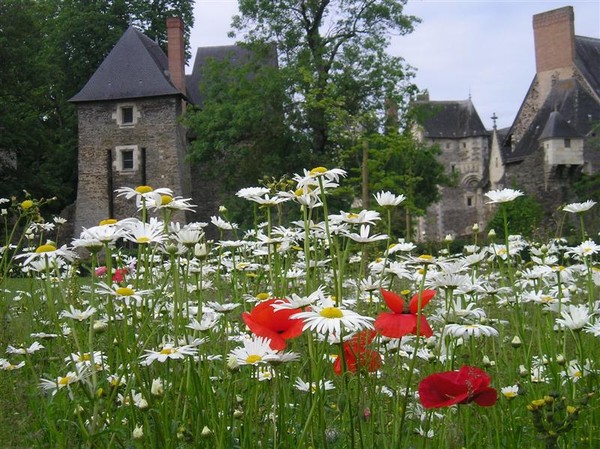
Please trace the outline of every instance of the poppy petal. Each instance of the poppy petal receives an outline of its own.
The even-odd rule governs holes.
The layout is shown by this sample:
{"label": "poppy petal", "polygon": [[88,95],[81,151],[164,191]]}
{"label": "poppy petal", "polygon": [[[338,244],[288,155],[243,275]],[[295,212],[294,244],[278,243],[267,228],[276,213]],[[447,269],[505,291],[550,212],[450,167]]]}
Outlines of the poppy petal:
{"label": "poppy petal", "polygon": [[[427,305],[431,299],[435,296],[436,292],[435,290],[427,289],[421,292],[421,309]],[[416,293],[411,299],[409,305],[410,312],[414,314],[418,313],[419,307],[418,309],[419,301],[419,293]]]}
{"label": "poppy petal", "polygon": [[380,289],[382,295],[384,300],[388,306],[393,312],[398,313],[402,313],[404,308],[404,302],[403,298],[399,295],[393,292],[384,289]]}

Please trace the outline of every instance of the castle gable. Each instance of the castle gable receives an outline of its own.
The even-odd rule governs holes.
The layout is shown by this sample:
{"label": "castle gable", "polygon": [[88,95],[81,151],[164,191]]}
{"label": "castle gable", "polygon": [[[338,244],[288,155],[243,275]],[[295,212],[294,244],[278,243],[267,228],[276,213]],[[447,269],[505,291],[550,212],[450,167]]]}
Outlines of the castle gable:
{"label": "castle gable", "polygon": [[158,44],[133,27],[129,28],[124,34],[80,92],[71,98],[70,102],[81,102],[114,100],[171,95],[182,95],[171,83],[168,74],[168,59]]}
{"label": "castle gable", "polygon": [[423,136],[432,139],[458,139],[472,137],[486,136],[489,134],[486,130],[471,101],[467,100],[465,101],[430,101],[417,103],[417,106],[422,114],[421,124],[424,132]]}

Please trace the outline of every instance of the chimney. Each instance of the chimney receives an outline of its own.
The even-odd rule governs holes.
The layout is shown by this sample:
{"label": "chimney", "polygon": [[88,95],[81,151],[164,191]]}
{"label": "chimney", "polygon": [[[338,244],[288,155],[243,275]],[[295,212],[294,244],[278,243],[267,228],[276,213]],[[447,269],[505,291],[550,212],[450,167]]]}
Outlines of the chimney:
{"label": "chimney", "polygon": [[184,94],[186,93],[185,74],[185,54],[184,31],[184,27],[183,20],[179,17],[172,17],[167,19],[168,56],[168,67],[171,81],[176,88]]}
{"label": "chimney", "polygon": [[533,16],[533,24],[535,45],[536,65],[537,73],[573,66],[575,51],[574,26],[574,13],[571,5],[561,8],[538,14]]}

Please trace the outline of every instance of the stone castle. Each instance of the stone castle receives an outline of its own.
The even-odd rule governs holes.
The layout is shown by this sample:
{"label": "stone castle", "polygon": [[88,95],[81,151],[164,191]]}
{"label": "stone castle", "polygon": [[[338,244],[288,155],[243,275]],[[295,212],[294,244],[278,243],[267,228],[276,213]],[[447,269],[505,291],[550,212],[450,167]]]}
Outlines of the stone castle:
{"label": "stone castle", "polygon": [[[593,126],[600,121],[600,39],[575,36],[573,8],[566,7],[536,15],[533,19],[537,72],[512,126],[508,129],[486,131],[471,100],[441,102],[421,100],[432,112],[416,131],[417,137],[429,143],[438,144],[442,151],[440,159],[457,183],[456,187],[442,187],[442,200],[428,209],[427,215],[418,221],[418,234],[421,239],[442,240],[447,233],[457,236],[470,234],[474,223],[484,227],[493,212],[485,203],[484,194],[488,190],[506,187],[519,188],[541,200],[548,209],[573,199],[570,185],[581,173],[594,174],[600,166],[599,150],[592,151]],[[192,198],[200,207],[190,219],[206,221],[216,210],[218,200],[214,187],[203,181],[202,172],[211,168],[193,166],[186,162],[188,134],[178,119],[188,104],[201,104],[199,86],[203,66],[209,58],[243,58],[248,55],[237,46],[198,48],[192,75],[185,76],[184,67],[183,22],[172,17],[168,22],[168,55],[164,54],[156,43],[134,28],[129,28],[80,92],[70,100],[77,105],[79,121],[79,175],[75,219],[75,233],[108,217],[123,218],[133,213],[131,204],[114,195],[114,189],[125,186],[149,185],[155,187],[169,187],[178,195]]]}
{"label": "stone castle", "polygon": [[600,171],[600,146],[594,142],[600,125],[600,39],[578,36],[574,32],[574,13],[571,6],[557,9],[533,16],[536,66],[536,73],[511,128],[486,131],[471,101],[440,102],[425,100],[420,103],[432,111],[415,133],[423,141],[439,145],[442,151],[440,159],[448,171],[457,181],[457,186],[441,188],[442,200],[430,207],[418,226],[418,234],[422,240],[442,240],[446,235],[461,236],[470,235],[476,222],[482,230],[495,210],[486,204],[485,193],[492,189],[517,188],[534,197],[549,214],[566,203],[576,200],[571,186],[583,173],[591,175]]}

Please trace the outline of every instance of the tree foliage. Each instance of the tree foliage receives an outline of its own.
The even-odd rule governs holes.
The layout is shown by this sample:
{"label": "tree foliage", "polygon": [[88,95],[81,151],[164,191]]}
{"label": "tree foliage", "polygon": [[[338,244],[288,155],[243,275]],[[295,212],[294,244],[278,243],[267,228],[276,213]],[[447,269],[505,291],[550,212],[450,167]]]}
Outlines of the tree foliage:
{"label": "tree foliage", "polygon": [[494,229],[497,235],[500,239],[504,239],[504,221],[502,208],[505,208],[506,212],[509,234],[518,234],[528,238],[534,237],[538,231],[544,217],[544,208],[533,196],[525,195],[517,198],[513,201],[501,204],[488,225],[489,230]]}
{"label": "tree foliage", "polygon": [[277,47],[282,72],[286,82],[287,102],[285,106],[285,116],[291,126],[297,133],[296,139],[318,154],[329,153],[339,149],[349,124],[360,120],[361,116],[375,114],[382,118],[386,99],[393,98],[399,105],[407,87],[409,75],[401,58],[391,56],[386,53],[390,35],[409,33],[417,19],[403,14],[404,0],[284,0],[276,2],[265,0],[239,0],[240,15],[235,17],[233,23],[234,33],[241,34],[246,42],[274,42]]}
{"label": "tree foliage", "polygon": [[58,195],[58,201],[54,203],[55,212],[74,201],[77,176],[77,120],[75,107],[67,101],[82,88],[126,29],[132,22],[144,30],[151,27],[156,30],[156,36],[165,40],[164,24],[170,15],[183,15],[188,31],[193,24],[191,0],[152,1],[128,0],[5,0],[0,3],[0,151],[16,157],[16,167],[2,166],[3,181],[0,187],[0,196],[14,195],[25,189],[36,197]]}
{"label": "tree foliage", "polygon": [[440,153],[439,147],[426,145],[416,141],[409,131],[401,133],[393,132],[386,134],[373,134],[364,139],[347,152],[345,158],[345,165],[350,167],[350,184],[354,186],[356,196],[360,196],[363,179],[362,167],[364,148],[368,148],[367,166],[368,170],[368,191],[370,196],[379,191],[390,191],[395,194],[402,194],[407,198],[402,204],[402,212],[405,225],[404,233],[408,238],[412,228],[411,217],[423,215],[428,207],[440,198],[439,185],[448,185],[450,181],[446,175],[442,164],[438,162],[437,157]]}
{"label": "tree foliage", "polygon": [[281,74],[273,58],[273,49],[269,46],[254,45],[243,54],[247,61],[234,61],[228,57],[220,60],[210,59],[204,68],[200,89],[203,100],[201,107],[189,109],[184,122],[193,132],[195,137],[191,144],[191,154],[194,161],[208,163],[214,168],[210,171],[214,179],[218,179],[223,193],[232,191],[250,185],[254,185],[260,176],[277,176],[295,169],[307,155],[295,147],[290,129],[285,125],[283,110],[285,92]]}

